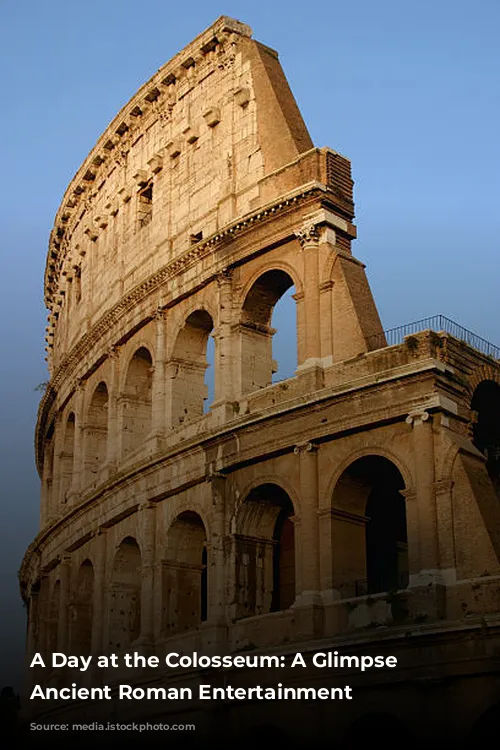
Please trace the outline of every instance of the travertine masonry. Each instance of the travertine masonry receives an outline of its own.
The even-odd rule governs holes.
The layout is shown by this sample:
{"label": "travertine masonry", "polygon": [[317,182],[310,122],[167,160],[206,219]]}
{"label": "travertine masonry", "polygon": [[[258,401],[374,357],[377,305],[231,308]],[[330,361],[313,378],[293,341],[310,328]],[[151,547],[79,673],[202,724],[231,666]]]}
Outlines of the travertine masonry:
{"label": "travertine masonry", "polygon": [[[108,126],[67,189],[51,233],[45,278],[45,297],[49,312],[46,341],[51,379],[41,403],[36,434],[36,455],[42,483],[40,532],[27,551],[19,576],[29,615],[27,653],[61,651],[87,655],[130,649],[162,655],[173,650],[213,653],[261,648],[294,651],[342,644],[353,652],[376,642],[381,650],[401,654],[404,667],[390,692],[392,713],[402,722],[411,723],[408,707],[432,672],[432,661],[454,663],[466,641],[470,661],[454,669],[449,698],[456,710],[458,737],[493,703],[495,664],[485,658],[477,633],[494,649],[499,647],[500,533],[497,463],[498,436],[485,415],[500,404],[500,364],[443,332],[424,331],[395,346],[387,346],[362,263],[351,254],[351,241],[356,237],[350,161],[329,148],[314,148],[274,51],[253,40],[247,26],[223,16],[153,76]],[[296,305],[298,369],[294,377],[273,384],[272,319],[274,305],[293,286]],[[317,720],[318,731],[340,738],[379,699],[376,679],[363,700],[346,707],[332,730],[325,714]],[[307,725],[300,706],[294,715],[276,706],[271,723],[300,738]],[[211,335],[215,343],[215,397],[207,409],[207,344]],[[234,706],[235,721],[249,731],[260,721],[255,705]],[[449,730],[429,694],[423,693],[436,732]],[[475,704],[467,700],[472,662],[475,666]],[[66,704],[60,711],[68,716],[79,707]],[[252,675],[238,675],[243,684],[252,684]],[[54,684],[70,678],[53,673]],[[30,681],[43,679],[34,669]]]}

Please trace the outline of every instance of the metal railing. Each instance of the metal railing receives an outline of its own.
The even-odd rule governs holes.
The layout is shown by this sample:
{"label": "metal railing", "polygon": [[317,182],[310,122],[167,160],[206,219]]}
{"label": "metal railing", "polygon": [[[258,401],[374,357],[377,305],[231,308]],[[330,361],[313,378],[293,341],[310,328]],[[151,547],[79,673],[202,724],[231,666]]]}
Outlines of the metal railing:
{"label": "metal railing", "polygon": [[407,324],[389,329],[368,339],[370,347],[375,349],[382,348],[386,345],[390,346],[402,343],[405,337],[427,330],[438,332],[446,332],[455,338],[466,343],[473,348],[494,359],[500,359],[500,347],[496,346],[443,315],[435,315]]}

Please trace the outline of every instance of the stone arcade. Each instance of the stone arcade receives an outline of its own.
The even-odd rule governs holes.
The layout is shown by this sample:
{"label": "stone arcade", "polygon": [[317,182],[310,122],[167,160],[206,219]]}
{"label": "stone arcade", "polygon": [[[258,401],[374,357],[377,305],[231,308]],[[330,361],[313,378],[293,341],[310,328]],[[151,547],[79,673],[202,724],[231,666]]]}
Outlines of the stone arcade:
{"label": "stone arcade", "polygon": [[[98,654],[138,651],[143,654],[231,654],[242,650],[281,655],[339,649],[339,653],[397,655],[401,668],[348,677],[360,699],[344,702],[341,714],[318,713],[314,728],[331,743],[348,741],[354,731],[412,732],[424,744],[432,737],[460,737],[480,732],[497,710],[500,642],[500,368],[497,351],[449,326],[419,326],[393,343],[384,334],[362,265],[351,252],[356,234],[350,161],[329,148],[314,148],[274,51],[253,40],[249,27],[223,16],[165,65],[132,98],[105,131],[69,185],[51,232],[45,276],[45,298],[49,313],[46,339],[50,381],[40,405],[36,434],[36,456],[42,483],[40,531],[27,552],[20,571],[21,592],[28,609],[27,660],[37,653]],[[195,705],[185,716],[208,734],[273,731],[304,742],[312,732],[306,702],[260,705],[248,701],[225,709],[223,722],[211,707]],[[273,384],[272,311],[280,297],[294,288],[298,366],[294,377]],[[141,675],[117,670],[102,676],[89,668],[82,680],[141,686]],[[71,685],[71,674],[37,668],[29,671],[27,693],[33,684]],[[302,686],[345,686],[330,670],[299,670]],[[207,404],[207,344],[214,340],[214,400]],[[230,673],[234,688],[255,686],[254,669]],[[200,672],[175,674],[176,687],[196,687]],[[58,709],[63,721],[79,712],[69,701]],[[94,704],[91,721],[104,721],[103,704]],[[270,688],[277,680],[261,671],[258,683]],[[212,681],[223,687],[224,670]],[[42,719],[47,705],[33,707]]]}

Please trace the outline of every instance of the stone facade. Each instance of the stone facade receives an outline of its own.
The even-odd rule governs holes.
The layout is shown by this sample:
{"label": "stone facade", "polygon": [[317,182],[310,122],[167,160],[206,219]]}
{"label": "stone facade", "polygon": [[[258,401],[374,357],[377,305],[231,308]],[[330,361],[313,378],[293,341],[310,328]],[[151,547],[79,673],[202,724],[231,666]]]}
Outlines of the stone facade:
{"label": "stone facade", "polygon": [[[51,233],[45,278],[48,360],[51,378],[40,406],[36,435],[36,454],[42,485],[40,532],[28,549],[19,575],[29,614],[27,660],[37,651],[97,654],[133,649],[146,653],[228,653],[261,649],[280,654],[340,647],[352,653],[374,650],[399,655],[402,666],[395,681],[353,678],[363,697],[343,706],[333,725],[324,710],[316,720],[319,730],[339,742],[358,731],[368,713],[410,728],[417,705],[430,721],[416,726],[417,737],[463,737],[498,699],[500,633],[499,362],[445,332],[426,330],[388,347],[361,262],[352,255],[351,242],[356,237],[350,162],[330,148],[314,148],[274,51],[253,40],[247,26],[223,16],[154,75],[110,124],[68,187]],[[295,289],[298,367],[295,376],[274,384],[271,317],[275,304],[292,285]],[[308,707],[238,705],[224,713],[228,736],[237,724],[248,734],[262,724],[305,740]],[[209,336],[215,341],[215,396],[207,411],[205,377]],[[191,714],[207,731],[218,722],[216,711],[193,706]],[[251,670],[234,676],[234,684],[256,684]],[[30,670],[29,682],[42,680],[42,672]],[[182,679],[188,685],[200,676],[189,671]],[[307,674],[311,685],[326,674]],[[79,710],[65,702],[61,714]],[[50,685],[68,678],[53,673]],[[86,675],[97,685],[102,675]]]}

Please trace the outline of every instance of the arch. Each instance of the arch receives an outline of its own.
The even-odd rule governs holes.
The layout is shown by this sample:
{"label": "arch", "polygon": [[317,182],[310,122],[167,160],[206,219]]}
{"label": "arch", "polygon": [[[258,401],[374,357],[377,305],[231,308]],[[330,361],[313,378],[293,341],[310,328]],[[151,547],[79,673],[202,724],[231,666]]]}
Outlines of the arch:
{"label": "arch", "polygon": [[500,384],[494,380],[487,379],[480,382],[475,388],[471,402],[471,409],[475,412],[476,418],[473,424],[473,444],[486,457],[486,468],[497,495],[500,499]]}
{"label": "arch", "polygon": [[287,609],[295,602],[295,537],[293,521],[294,513],[293,504],[287,492],[277,484],[265,483],[254,487],[237,510],[235,521],[234,545],[235,549],[236,615],[239,618]]}
{"label": "arch", "polygon": [[151,431],[152,423],[152,369],[153,365],[151,353],[148,348],[142,346],[135,351],[128,364],[121,402],[123,412],[122,423],[122,454],[124,458],[131,453],[141,447],[142,443]]}
{"label": "arch", "polygon": [[91,653],[93,605],[94,581],[94,569],[91,561],[87,558],[80,565],[76,579],[76,584],[71,606],[70,627],[70,633],[71,653],[78,655],[87,655]]}
{"label": "arch", "polygon": [[100,381],[94,390],[90,403],[87,416],[87,422],[85,428],[85,473],[87,481],[92,481],[106,460],[107,456],[108,424],[108,390],[104,381]]}
{"label": "arch", "polygon": [[469,403],[472,399],[475,391],[480,384],[482,382],[486,380],[494,381],[500,385],[500,369],[498,366],[488,365],[482,365],[474,370],[469,377],[468,382]]}
{"label": "arch", "polygon": [[170,526],[167,535],[165,557],[163,561],[162,580],[162,634],[167,637],[177,633],[198,627],[208,616],[208,557],[206,528],[200,515],[193,511],[184,511],[177,516]]}
{"label": "arch", "polygon": [[404,588],[408,585],[408,563],[406,505],[402,492],[406,487],[401,473],[394,463],[381,455],[364,455],[351,463],[344,469],[335,486],[332,497],[331,530],[334,586],[340,590],[343,598],[387,591]]}
{"label": "arch", "polygon": [[71,488],[73,473],[74,453],[76,426],[75,412],[71,412],[66,421],[63,444],[63,448],[60,459],[60,498],[62,503],[66,503],[68,494]]}
{"label": "arch", "polygon": [[[202,416],[207,407],[205,403],[208,399],[209,389],[213,394],[213,387],[207,387],[209,365],[207,359],[208,338],[214,327],[213,320],[210,314],[204,309],[197,309],[187,317],[176,338],[170,362],[171,390],[171,422],[173,429]],[[213,377],[213,365],[210,369],[210,381]]]}
{"label": "arch", "polygon": [[402,459],[400,455],[383,446],[369,444],[350,452],[336,467],[336,469],[329,481],[327,494],[330,499],[339,480],[346,469],[358,459],[368,456],[378,456],[386,459],[394,465],[402,476],[405,488],[410,489],[414,486],[413,476],[407,463]]}
{"label": "arch", "polygon": [[118,650],[126,648],[140,636],[141,628],[141,555],[139,546],[133,537],[127,536],[119,546],[114,559],[109,590],[109,645],[111,649]]}
{"label": "arch", "polygon": [[[274,374],[278,371],[277,361],[273,359],[273,336],[276,331],[270,325],[276,305],[295,284],[291,275],[285,271],[277,268],[272,268],[263,272],[253,281],[244,298],[241,310],[239,331],[241,352],[241,393],[249,393],[272,384]],[[296,367],[297,336],[296,315],[295,324],[287,334],[287,349],[295,352],[294,367]],[[290,347],[289,342],[295,338],[295,347]]]}

